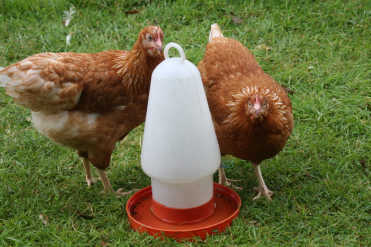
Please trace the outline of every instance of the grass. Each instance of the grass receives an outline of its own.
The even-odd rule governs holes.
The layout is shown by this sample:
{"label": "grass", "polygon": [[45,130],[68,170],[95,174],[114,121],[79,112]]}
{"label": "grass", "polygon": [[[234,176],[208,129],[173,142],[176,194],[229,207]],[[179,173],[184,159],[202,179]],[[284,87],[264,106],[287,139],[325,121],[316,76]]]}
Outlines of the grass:
{"label": "grass", "polygon": [[[238,40],[251,50],[265,71],[283,86],[291,89],[295,126],[294,131],[284,150],[274,158],[264,161],[262,172],[268,187],[275,192],[272,203],[264,199],[253,201],[252,187],[257,186],[257,180],[249,163],[230,156],[226,158],[228,177],[242,180],[243,191],[238,192],[243,202],[240,215],[225,232],[191,243],[178,243],[171,239],[157,240],[148,235],[131,231],[124,208],[129,197],[118,198],[98,193],[104,189],[100,181],[89,189],[86,185],[83,167],[74,151],[59,147],[32,128],[29,111],[15,104],[4,89],[0,89],[0,246],[165,246],[241,246],[371,246],[371,173],[371,118],[371,46],[370,42],[371,4],[367,0],[309,1],[258,0],[243,4],[238,1],[206,0],[140,1],[122,1],[104,0],[86,1],[6,0],[0,6],[0,66],[6,66],[39,52],[96,52],[109,49],[130,50],[139,32],[144,26],[156,23],[165,31],[164,44],[175,42],[181,45],[186,53],[187,59],[196,64],[202,59],[207,41],[210,24],[218,22],[225,36]],[[144,124],[130,133],[123,144],[117,143],[108,175],[114,188],[134,189],[149,186],[150,180],[143,172],[140,165],[140,141],[144,128]],[[73,4],[78,12],[68,27],[62,25],[62,15]],[[72,36],[71,45],[67,47],[65,37],[72,31],[76,32]],[[131,15],[125,12],[139,8],[140,13]],[[233,16],[241,18],[241,23],[234,24]]]}

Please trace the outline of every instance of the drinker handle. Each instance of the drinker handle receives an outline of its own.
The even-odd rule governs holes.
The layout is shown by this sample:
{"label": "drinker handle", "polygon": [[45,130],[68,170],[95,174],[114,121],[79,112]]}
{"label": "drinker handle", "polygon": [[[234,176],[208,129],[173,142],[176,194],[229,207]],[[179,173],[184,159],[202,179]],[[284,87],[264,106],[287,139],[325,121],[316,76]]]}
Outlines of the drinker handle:
{"label": "drinker handle", "polygon": [[184,63],[185,61],[185,55],[184,51],[181,46],[173,42],[170,42],[170,43],[166,45],[164,52],[165,59],[169,59],[169,55],[168,52],[170,48],[176,48],[180,54],[181,56],[181,63]]}

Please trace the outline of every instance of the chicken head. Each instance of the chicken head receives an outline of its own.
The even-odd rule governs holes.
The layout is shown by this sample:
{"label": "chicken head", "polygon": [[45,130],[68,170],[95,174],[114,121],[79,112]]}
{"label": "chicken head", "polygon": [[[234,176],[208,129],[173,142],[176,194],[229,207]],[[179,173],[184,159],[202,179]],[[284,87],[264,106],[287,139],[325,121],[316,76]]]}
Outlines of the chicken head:
{"label": "chicken head", "polygon": [[255,123],[257,123],[262,122],[264,118],[268,116],[269,105],[267,100],[265,96],[260,94],[257,94],[250,97],[245,105],[245,108],[247,116]]}
{"label": "chicken head", "polygon": [[142,31],[140,35],[142,42],[143,47],[150,56],[154,56],[154,57],[163,55],[163,51],[162,47],[163,41],[163,35],[164,35],[163,31],[160,27],[156,26],[150,26]]}

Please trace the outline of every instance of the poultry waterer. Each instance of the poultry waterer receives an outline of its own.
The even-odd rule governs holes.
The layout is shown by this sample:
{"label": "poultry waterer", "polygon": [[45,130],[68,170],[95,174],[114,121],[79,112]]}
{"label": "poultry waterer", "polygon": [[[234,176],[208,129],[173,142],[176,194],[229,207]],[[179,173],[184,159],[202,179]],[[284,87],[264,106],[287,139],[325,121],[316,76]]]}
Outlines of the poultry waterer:
{"label": "poultry waterer", "polygon": [[[151,185],[139,191],[129,199],[126,208],[132,228],[140,232],[146,232],[157,237],[165,236],[180,239],[199,237],[204,238],[210,234],[223,231],[238,215],[241,201],[236,192],[225,186],[213,183],[213,175],[220,165],[221,157],[218,144],[200,74],[196,66],[186,59],[183,49],[175,43],[169,43],[164,50],[165,60],[157,66],[152,75],[148,106],[142,147],[141,162],[144,172],[151,177]],[[171,47],[176,48],[182,57],[169,58],[168,52]]]}

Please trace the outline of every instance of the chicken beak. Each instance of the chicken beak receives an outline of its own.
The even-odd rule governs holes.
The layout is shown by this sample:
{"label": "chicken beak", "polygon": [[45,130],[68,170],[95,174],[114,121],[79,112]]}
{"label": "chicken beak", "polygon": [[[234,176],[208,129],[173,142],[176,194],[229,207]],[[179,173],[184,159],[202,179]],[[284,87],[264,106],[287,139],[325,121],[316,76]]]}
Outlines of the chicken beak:
{"label": "chicken beak", "polygon": [[253,108],[254,108],[254,112],[255,118],[259,118],[261,114],[261,106],[259,97],[256,96],[255,98],[255,102]]}
{"label": "chicken beak", "polygon": [[159,39],[157,39],[156,43],[155,41],[155,46],[156,48],[159,52],[161,55],[163,52],[162,45],[162,41]]}
{"label": "chicken beak", "polygon": [[261,108],[260,104],[254,104],[254,115],[256,118],[260,117],[261,113]]}

